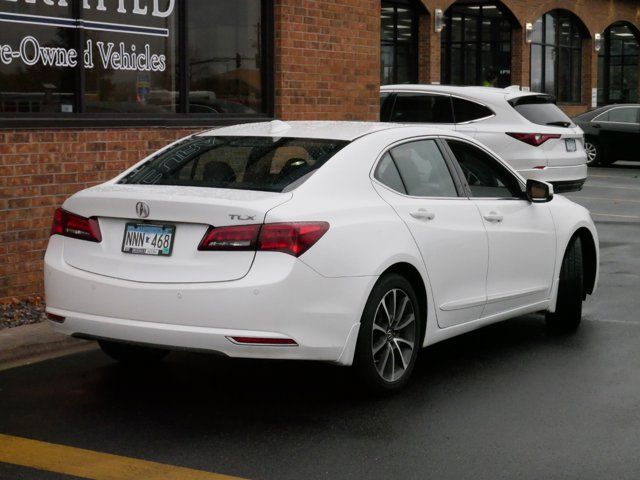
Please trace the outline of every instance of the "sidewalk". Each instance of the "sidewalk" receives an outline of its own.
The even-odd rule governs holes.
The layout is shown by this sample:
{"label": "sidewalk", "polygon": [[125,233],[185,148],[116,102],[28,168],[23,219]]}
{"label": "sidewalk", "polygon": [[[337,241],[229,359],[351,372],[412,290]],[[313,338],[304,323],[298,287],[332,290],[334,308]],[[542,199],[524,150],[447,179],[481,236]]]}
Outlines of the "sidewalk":
{"label": "sidewalk", "polygon": [[96,348],[97,343],[73,338],[54,332],[46,322],[0,330],[0,371],[57,357],[89,350]]}

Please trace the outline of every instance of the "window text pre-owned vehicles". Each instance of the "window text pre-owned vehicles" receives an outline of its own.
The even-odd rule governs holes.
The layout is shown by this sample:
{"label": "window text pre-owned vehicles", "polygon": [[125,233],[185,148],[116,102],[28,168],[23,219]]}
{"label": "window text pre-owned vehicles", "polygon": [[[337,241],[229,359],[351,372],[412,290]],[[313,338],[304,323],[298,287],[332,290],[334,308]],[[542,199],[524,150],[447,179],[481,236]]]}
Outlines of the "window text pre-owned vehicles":
{"label": "window text pre-owned vehicles", "polygon": [[525,178],[544,180],[553,184],[556,192],[580,190],[587,177],[586,156],[583,144],[583,132],[555,105],[553,96],[522,91],[516,86],[504,89],[481,87],[423,85],[388,85],[381,88],[381,121],[411,123],[415,122],[437,124],[438,128],[448,128],[465,133],[489,147],[499,155]]}
{"label": "window text pre-owned vehicles", "polygon": [[620,104],[598,108],[574,117],[573,121],[583,129],[585,136],[585,149],[587,153],[589,165],[601,164],[610,165],[619,160],[637,160],[640,147],[640,104]]}
{"label": "window text pre-owned vehicles", "polygon": [[410,375],[419,348],[488,324],[530,312],[546,311],[549,324],[561,328],[577,327],[584,297],[595,289],[598,259],[597,234],[587,210],[560,196],[555,197],[548,183],[523,179],[487,149],[463,134],[416,126],[375,123],[275,122],[222,128],[186,138],[151,156],[111,181],[75,194],[56,212],[45,260],[47,311],[56,329],[67,334],[98,340],[105,352],[119,360],[159,358],[172,348],[211,350],[233,357],[319,360],[354,366],[369,385],[382,390],[400,387]]}

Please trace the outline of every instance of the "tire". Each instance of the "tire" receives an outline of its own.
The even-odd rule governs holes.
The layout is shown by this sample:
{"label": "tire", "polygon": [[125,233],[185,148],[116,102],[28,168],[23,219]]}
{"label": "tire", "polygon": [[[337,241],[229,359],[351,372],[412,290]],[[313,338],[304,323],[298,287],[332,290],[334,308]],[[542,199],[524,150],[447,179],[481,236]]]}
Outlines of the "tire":
{"label": "tire", "polygon": [[560,331],[572,331],[578,328],[581,321],[582,313],[582,303],[584,299],[584,289],[583,260],[581,242],[580,238],[576,238],[570,245],[567,250],[564,257],[561,268],[556,309],[554,313],[547,312],[546,317],[547,326],[553,330]]}
{"label": "tire", "polygon": [[158,348],[142,346],[124,343],[101,340],[98,342],[103,352],[114,360],[125,363],[136,364],[141,364],[157,362],[164,358],[169,352],[169,350]]}
{"label": "tire", "polygon": [[603,158],[602,150],[600,144],[592,138],[586,138],[585,141],[584,146],[587,156],[587,166],[594,166],[599,164],[602,162]]}
{"label": "tire", "polygon": [[354,369],[360,380],[368,390],[374,393],[389,393],[401,389],[409,379],[415,364],[422,337],[421,311],[414,289],[407,279],[397,274],[389,274],[382,277],[375,285],[368,299],[362,316],[354,360]]}

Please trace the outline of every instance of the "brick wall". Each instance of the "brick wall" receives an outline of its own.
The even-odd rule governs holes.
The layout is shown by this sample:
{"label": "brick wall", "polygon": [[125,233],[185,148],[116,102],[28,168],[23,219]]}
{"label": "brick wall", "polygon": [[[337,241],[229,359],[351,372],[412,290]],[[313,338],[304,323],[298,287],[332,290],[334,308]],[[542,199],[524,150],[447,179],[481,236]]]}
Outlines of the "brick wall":
{"label": "brick wall", "polygon": [[380,0],[369,0],[275,0],[275,115],[284,120],[324,119],[333,120],[377,120],[379,116],[380,58]]}
{"label": "brick wall", "polygon": [[0,131],[0,302],[9,300],[13,297],[25,297],[39,295],[43,292],[42,280],[43,256],[49,234],[53,210],[73,193],[111,178],[132,164],[173,140],[189,134],[192,130],[150,128],[142,129],[76,130]]}

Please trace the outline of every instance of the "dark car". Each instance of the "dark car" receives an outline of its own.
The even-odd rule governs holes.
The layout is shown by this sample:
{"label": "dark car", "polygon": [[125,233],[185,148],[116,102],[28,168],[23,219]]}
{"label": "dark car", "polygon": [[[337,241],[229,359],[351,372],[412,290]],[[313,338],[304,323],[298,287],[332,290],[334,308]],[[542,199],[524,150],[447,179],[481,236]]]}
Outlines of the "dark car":
{"label": "dark car", "polygon": [[640,104],[617,104],[598,108],[574,117],[573,121],[583,129],[585,138],[585,148],[588,159],[588,165],[610,165],[619,160],[637,160],[640,147]]}

